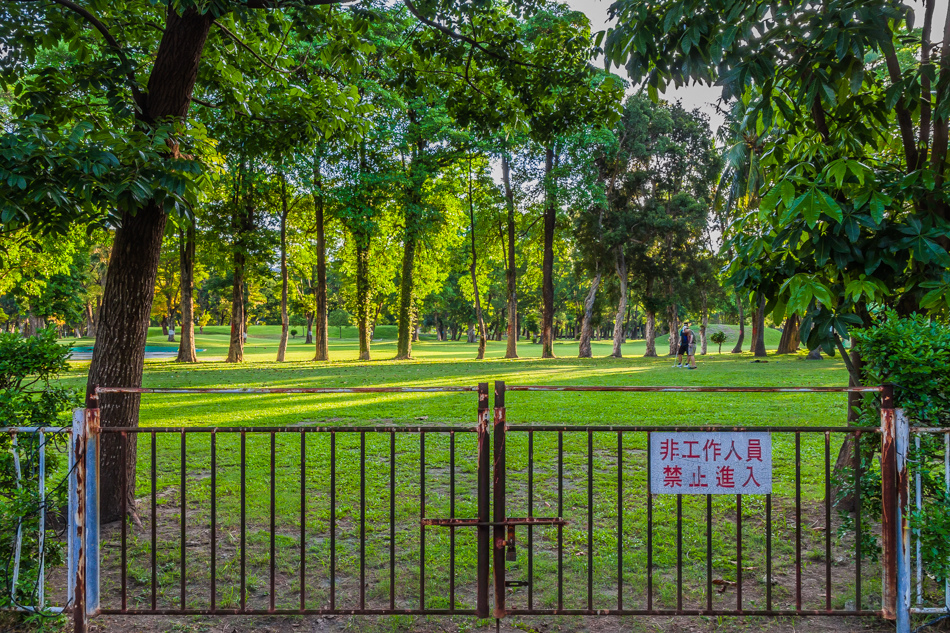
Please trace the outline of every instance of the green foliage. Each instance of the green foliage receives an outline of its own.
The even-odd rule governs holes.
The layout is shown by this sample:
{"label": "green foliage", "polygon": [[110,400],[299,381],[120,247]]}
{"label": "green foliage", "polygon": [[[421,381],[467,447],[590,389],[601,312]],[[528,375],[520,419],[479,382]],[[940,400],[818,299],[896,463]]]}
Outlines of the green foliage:
{"label": "green foliage", "polygon": [[[864,385],[894,384],[895,406],[903,409],[911,424],[917,426],[945,426],[950,423],[950,326],[921,315],[900,318],[893,310],[877,316],[872,327],[853,330],[853,342],[863,361]],[[922,508],[910,513],[911,528],[919,532],[926,573],[932,575],[941,583],[950,575],[950,500],[945,491],[943,466],[944,440],[942,435],[916,434],[908,458],[914,476],[921,475]],[[875,434],[862,437],[860,445],[862,469],[869,477],[862,485],[862,511],[866,517],[881,517],[880,466],[876,454],[880,444]],[[880,426],[879,399],[868,395],[862,403],[858,425],[874,427]],[[874,537],[866,533],[863,546],[867,552],[879,552],[880,546]],[[840,488],[843,493],[851,493],[854,485],[846,480]],[[843,529],[854,527],[847,517]]]}
{"label": "green foliage", "polygon": [[[8,588],[9,576],[3,584],[5,589],[0,595],[0,608],[11,605],[14,599],[20,604],[35,605],[37,585],[40,574],[38,533],[35,528],[41,504],[45,504],[48,514],[65,506],[65,436],[46,433],[46,497],[40,499],[38,481],[39,435],[23,433],[16,436],[16,447],[10,434],[0,434],[0,526],[4,527],[0,540],[0,560],[4,561],[4,573],[10,573],[13,569],[5,563],[12,560],[17,529],[23,524],[20,575],[13,599]],[[78,404],[78,392],[50,384],[68,370],[68,348],[57,344],[54,329],[41,330],[35,337],[22,338],[15,334],[0,334],[0,411],[4,412],[4,426],[67,426],[69,409]],[[45,565],[53,566],[62,564],[64,555],[63,542],[48,537],[45,542]]]}
{"label": "green foliage", "polygon": [[916,426],[942,426],[950,424],[950,326],[919,315],[901,318],[893,311],[889,311],[878,318],[873,327],[854,332],[854,348],[861,354],[866,384],[894,383],[895,389],[895,406],[902,408]]}
{"label": "green foliage", "polygon": [[906,314],[921,307],[945,313],[950,309],[947,236],[950,231],[950,198],[943,184],[949,176],[946,143],[927,143],[928,137],[946,135],[950,84],[950,66],[919,61],[922,47],[931,45],[919,30],[912,30],[910,4],[885,0],[829,0],[816,12],[809,2],[764,3],[753,0],[678,0],[660,3],[644,0],[617,0],[610,10],[620,21],[607,37],[606,57],[617,64],[626,64],[634,81],[645,80],[651,93],[695,80],[722,85],[724,98],[733,99],[739,112],[731,127],[729,155],[743,155],[749,171],[740,176],[747,198],[726,236],[726,249],[735,255],[729,271],[730,283],[765,295],[776,319],[795,313],[809,316],[802,322],[808,346],[833,350],[853,326],[870,326],[869,305],[886,305]]}
{"label": "green foliage", "polygon": [[298,333],[296,329],[291,329],[290,332],[291,337],[294,338],[296,337],[297,333]]}

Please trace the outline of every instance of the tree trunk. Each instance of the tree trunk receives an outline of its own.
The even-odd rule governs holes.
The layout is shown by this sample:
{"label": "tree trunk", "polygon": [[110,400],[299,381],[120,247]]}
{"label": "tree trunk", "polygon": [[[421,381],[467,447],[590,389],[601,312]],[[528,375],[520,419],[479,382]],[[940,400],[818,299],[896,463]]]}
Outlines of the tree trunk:
{"label": "tree trunk", "polygon": [[236,211],[234,219],[235,240],[233,260],[232,306],[230,324],[230,342],[226,362],[233,363],[244,362],[243,352],[246,334],[245,289],[244,291],[247,258],[246,251],[246,236],[250,231],[254,221],[253,208],[247,204],[243,214]]}
{"label": "tree trunk", "polygon": [[592,329],[592,313],[597,291],[602,277],[602,273],[598,272],[592,282],[584,303],[584,309],[580,334],[579,349],[578,358],[590,358],[592,355],[591,345]]}
{"label": "tree trunk", "polygon": [[88,338],[96,338],[96,320],[91,302],[87,302],[85,306],[86,325],[85,332],[85,336]]}
{"label": "tree trunk", "polygon": [[708,298],[705,290],[702,294],[701,303],[701,325],[700,329],[701,345],[701,355],[706,355],[707,351],[708,309]]}
{"label": "tree trunk", "polygon": [[645,357],[657,357],[655,342],[655,334],[656,313],[652,306],[652,294],[654,286],[654,281],[653,277],[649,277],[647,281],[647,286],[643,301],[644,306],[645,318],[644,336],[645,342]]}
{"label": "tree trunk", "polygon": [[[166,217],[159,205],[150,203],[135,214],[124,213],[121,225],[116,230],[99,319],[99,335],[96,340],[87,385],[87,407],[96,407],[96,402],[92,397],[96,386],[141,387],[146,340],[159,258]],[[136,445],[134,433],[128,435],[128,450],[122,462],[122,444],[119,434],[103,434],[100,439],[100,520],[106,523],[121,518],[121,482],[124,474],[134,481]],[[139,394],[103,394],[99,399],[100,423],[107,427],[138,426]]]}
{"label": "tree trunk", "polygon": [[281,336],[278,348],[276,362],[285,362],[289,331],[288,300],[288,274],[286,248],[286,224],[289,211],[287,203],[285,175],[281,172],[281,202],[282,206],[280,220],[280,261],[281,283]]}
{"label": "tree trunk", "polygon": [[314,322],[315,320],[315,344],[316,348],[314,360],[319,361],[329,360],[328,347],[328,326],[326,260],[326,244],[324,222],[324,197],[322,187],[322,175],[320,171],[321,164],[318,160],[315,170],[315,182],[317,186],[317,193],[314,200],[317,247],[317,271]]}
{"label": "tree trunk", "polygon": [[244,297],[243,293],[244,283],[244,277],[246,258],[243,252],[236,251],[233,256],[232,306],[230,320],[230,333],[229,348],[226,362],[232,363],[243,362],[244,332]]}
{"label": "tree trunk", "polygon": [[620,286],[620,301],[618,307],[613,333],[613,348],[611,356],[617,358],[622,358],[622,345],[625,339],[625,334],[623,318],[626,312],[627,296],[627,266],[622,246],[617,248],[616,269]]}
{"label": "tree trunk", "polygon": [[468,324],[466,343],[474,343],[476,338],[475,331],[475,327],[473,323]]}
{"label": "tree trunk", "polygon": [[[161,205],[151,200],[133,213],[124,212],[121,225],[116,231],[99,321],[99,331],[87,380],[87,407],[94,404],[92,397],[96,386],[140,387],[144,360],[144,351],[164,228],[167,217]],[[184,120],[189,107],[202,52],[213,18],[212,11],[202,14],[190,8],[180,17],[173,9],[166,12],[166,24],[155,58],[145,93],[139,99],[139,119],[149,123],[169,118]],[[134,483],[136,457],[135,434],[130,434],[123,464],[120,435],[106,434],[101,438],[99,473],[100,520],[105,523],[116,520],[121,515],[120,492],[124,474]],[[134,394],[108,394],[100,402],[100,424],[104,427],[138,426],[139,396]],[[170,157],[177,157],[177,147],[170,146]],[[130,485],[127,489],[131,500],[136,486]]]}
{"label": "tree trunk", "polygon": [[194,266],[196,242],[196,233],[194,224],[190,224],[180,233],[181,305],[182,320],[181,325],[181,339],[176,362],[193,363],[197,362],[194,335],[194,302],[193,298],[194,276]]}
{"label": "tree trunk", "polygon": [[667,320],[669,324],[668,342],[669,344],[669,355],[673,356],[677,355],[680,342],[678,332],[679,327],[678,316],[678,309],[675,303],[667,307]]}
{"label": "tree trunk", "polygon": [[553,263],[554,257],[553,248],[556,214],[553,175],[554,155],[553,146],[546,149],[544,182],[545,188],[544,227],[542,301],[542,358],[554,358],[553,343],[554,294],[553,279]]}
{"label": "tree trunk", "polygon": [[502,152],[502,172],[507,214],[507,248],[508,252],[506,276],[507,286],[507,310],[508,318],[506,351],[505,358],[518,358],[517,351],[518,328],[517,317],[517,274],[515,258],[515,213],[513,193],[510,183],[510,166],[508,161],[507,152]]}
{"label": "tree trunk", "polygon": [[786,320],[778,347],[776,351],[776,355],[796,352],[800,346],[800,336],[799,331],[800,317],[796,314],[794,314]]}
{"label": "tree trunk", "polygon": [[655,343],[655,312],[649,309],[645,309],[645,313],[646,319],[644,331],[645,347],[645,352],[644,357],[656,357],[658,356]]}
{"label": "tree trunk", "polygon": [[469,177],[468,188],[471,240],[471,249],[472,259],[470,269],[473,285],[473,289],[477,322],[479,327],[479,345],[477,355],[478,360],[484,359],[486,344],[486,330],[479,295],[476,270],[477,266],[476,239],[475,230],[476,230],[473,201],[471,162],[471,157],[469,157]]}
{"label": "tree trunk", "polygon": [[368,238],[365,245],[361,239],[357,238],[356,242],[356,253],[357,309],[357,321],[359,336],[359,360],[370,360],[371,332],[371,290],[369,276],[369,249]]}
{"label": "tree trunk", "polygon": [[760,294],[754,317],[753,338],[752,350],[755,357],[767,357],[764,339],[765,329],[765,309],[766,299],[764,294]]}
{"label": "tree trunk", "polygon": [[161,326],[163,336],[168,336],[168,316],[164,315],[160,322],[160,328]]}
{"label": "tree trunk", "polygon": [[742,345],[744,341],[744,336],[745,332],[744,325],[744,321],[743,302],[741,294],[737,291],[736,295],[737,299],[739,327],[739,335],[735,346],[731,352],[735,354],[742,352]]}
{"label": "tree trunk", "polygon": [[402,269],[400,281],[400,297],[398,323],[398,335],[396,360],[405,360],[411,358],[411,344],[414,338],[413,282],[414,260],[416,252],[416,232],[408,227],[409,222],[407,218],[407,226],[404,241],[404,247]]}

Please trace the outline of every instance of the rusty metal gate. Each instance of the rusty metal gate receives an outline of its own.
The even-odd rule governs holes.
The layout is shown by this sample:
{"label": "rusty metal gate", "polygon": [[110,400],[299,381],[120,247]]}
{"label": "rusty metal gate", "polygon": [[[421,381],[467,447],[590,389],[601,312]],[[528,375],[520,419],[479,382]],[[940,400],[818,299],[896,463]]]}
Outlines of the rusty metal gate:
{"label": "rusty metal gate", "polygon": [[[467,615],[481,618],[538,615],[755,615],[883,616],[905,626],[910,612],[907,449],[909,430],[887,387],[831,388],[525,386],[495,382],[493,407],[487,382],[471,387],[308,389],[97,389],[97,395],[168,393],[273,394],[478,393],[475,425],[435,424],[412,426],[159,427],[99,428],[98,409],[78,410],[73,426],[70,510],[68,596],[77,631],[84,631],[89,615]],[[610,393],[881,393],[881,427],[758,426],[747,429],[770,433],[788,457],[770,495],[722,497],[651,494],[647,480],[650,434],[661,431],[747,430],[736,426],[573,425],[531,420],[531,398],[560,397],[560,406],[582,406],[591,391],[608,398]],[[111,527],[98,524],[99,453],[103,445],[140,464],[137,481],[121,481],[121,521]],[[833,456],[848,437],[854,453],[845,456],[854,512],[843,518],[833,511]],[[870,480],[859,449],[869,437],[881,442],[880,481]],[[861,505],[869,485],[882,487],[883,522],[867,523]],[[880,534],[882,563],[868,563],[868,536]],[[505,397],[510,391],[526,421],[509,422]]]}

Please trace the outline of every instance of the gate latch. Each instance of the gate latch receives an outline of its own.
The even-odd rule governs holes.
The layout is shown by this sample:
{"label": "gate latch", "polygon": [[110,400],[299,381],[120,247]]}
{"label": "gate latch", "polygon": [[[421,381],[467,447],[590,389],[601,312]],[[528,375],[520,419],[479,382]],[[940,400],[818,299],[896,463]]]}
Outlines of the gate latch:
{"label": "gate latch", "polygon": [[507,524],[506,553],[506,561],[517,561],[516,548],[515,524]]}

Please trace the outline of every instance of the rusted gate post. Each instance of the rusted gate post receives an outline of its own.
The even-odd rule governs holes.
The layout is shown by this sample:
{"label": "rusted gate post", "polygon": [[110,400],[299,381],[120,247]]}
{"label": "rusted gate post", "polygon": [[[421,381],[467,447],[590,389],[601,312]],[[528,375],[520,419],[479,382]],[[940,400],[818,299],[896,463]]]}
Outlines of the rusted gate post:
{"label": "rusted gate post", "polygon": [[497,620],[506,616],[505,594],[506,536],[506,511],[505,500],[506,484],[505,471],[506,467],[505,452],[506,423],[505,404],[505,382],[495,380],[494,390],[493,448],[494,452],[493,485],[493,549],[494,598],[495,602],[494,616]]}
{"label": "rusted gate post", "polygon": [[909,633],[910,583],[910,535],[907,525],[908,520],[909,482],[907,463],[909,443],[909,427],[903,411],[894,407],[893,386],[889,384],[882,390],[881,421],[882,453],[881,462],[882,496],[882,530],[883,558],[882,609],[884,617],[896,621],[897,633]]}
{"label": "rusted gate post", "polygon": [[[899,534],[897,524],[897,469],[895,415],[892,385],[885,385],[881,397],[881,472],[882,494],[882,559],[883,571],[882,594],[882,610],[884,618],[892,620],[896,619],[897,603],[897,546]],[[855,452],[860,454],[860,441],[855,441]],[[860,498],[855,501],[860,504]]]}
{"label": "rusted gate post", "polygon": [[477,503],[478,515],[477,538],[477,583],[476,616],[480,618],[489,618],[488,588],[489,584],[491,539],[490,530],[490,496],[491,478],[490,443],[488,429],[488,418],[489,402],[488,383],[478,383],[478,415],[477,438],[478,463],[477,468]]}

